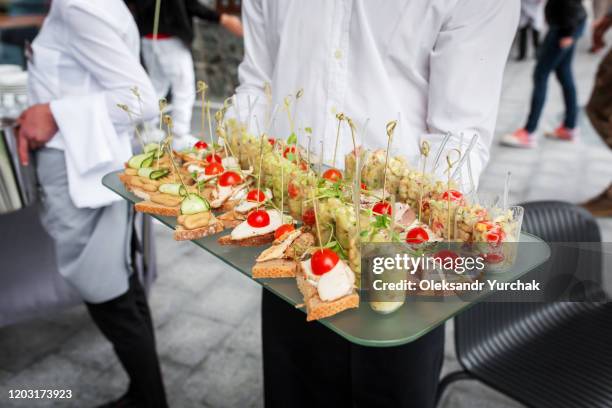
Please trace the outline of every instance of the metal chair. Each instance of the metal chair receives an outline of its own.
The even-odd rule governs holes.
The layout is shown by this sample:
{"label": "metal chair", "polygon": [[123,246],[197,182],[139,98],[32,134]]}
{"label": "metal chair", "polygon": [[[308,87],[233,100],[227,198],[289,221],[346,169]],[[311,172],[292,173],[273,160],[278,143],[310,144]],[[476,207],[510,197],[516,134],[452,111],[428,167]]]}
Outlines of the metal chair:
{"label": "metal chair", "polygon": [[[438,402],[449,384],[461,379],[476,379],[530,407],[545,408],[577,408],[612,407],[612,303],[598,302],[549,302],[545,303],[481,303],[455,318],[455,340],[457,357],[463,370],[448,374],[439,384]],[[583,209],[567,203],[547,201],[525,204],[524,230],[539,236],[548,242],[601,242],[599,228],[591,215]],[[586,266],[597,272],[595,279],[600,279],[601,255],[594,251],[588,254],[563,249],[563,257],[552,258],[553,268],[563,268],[570,272]]]}

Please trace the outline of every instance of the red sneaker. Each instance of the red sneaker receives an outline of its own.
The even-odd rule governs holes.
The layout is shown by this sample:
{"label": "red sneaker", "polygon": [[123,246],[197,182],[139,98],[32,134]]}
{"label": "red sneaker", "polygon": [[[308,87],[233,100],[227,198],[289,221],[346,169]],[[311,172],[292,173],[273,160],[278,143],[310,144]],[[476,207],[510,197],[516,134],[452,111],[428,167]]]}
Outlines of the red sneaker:
{"label": "red sneaker", "polygon": [[552,132],[547,132],[546,137],[553,139],[564,141],[573,141],[577,138],[578,130],[576,129],[571,129],[564,126],[560,126]]}
{"label": "red sneaker", "polygon": [[536,148],[535,133],[529,133],[526,129],[522,128],[512,133],[503,135],[500,142],[503,145],[511,147],[526,148]]}

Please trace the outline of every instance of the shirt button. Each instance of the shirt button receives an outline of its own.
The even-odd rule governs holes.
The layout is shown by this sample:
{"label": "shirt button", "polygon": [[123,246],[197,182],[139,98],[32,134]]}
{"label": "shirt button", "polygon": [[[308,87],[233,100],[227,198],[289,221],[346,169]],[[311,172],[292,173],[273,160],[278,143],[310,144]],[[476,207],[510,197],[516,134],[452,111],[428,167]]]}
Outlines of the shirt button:
{"label": "shirt button", "polygon": [[336,51],[334,53],[334,57],[337,59],[341,59],[343,55],[342,50],[340,49],[336,49]]}

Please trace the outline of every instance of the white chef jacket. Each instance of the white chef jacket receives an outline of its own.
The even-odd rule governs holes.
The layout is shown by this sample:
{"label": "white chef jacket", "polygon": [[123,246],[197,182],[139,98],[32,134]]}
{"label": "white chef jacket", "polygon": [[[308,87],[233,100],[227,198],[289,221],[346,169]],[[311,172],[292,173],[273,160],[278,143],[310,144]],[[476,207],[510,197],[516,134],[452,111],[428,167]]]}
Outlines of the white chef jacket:
{"label": "white chef jacket", "polygon": [[[445,132],[454,132],[454,148],[464,132],[464,148],[474,133],[479,135],[479,142],[470,155],[474,175],[479,175],[488,159],[499,103],[504,67],[517,26],[520,8],[519,0],[282,0],[245,0],[242,7],[245,36],[245,57],[239,68],[238,109],[242,118],[246,118],[247,100],[258,101],[253,111],[261,130],[265,129],[266,99],[263,89],[266,82],[272,84],[273,104],[282,104],[284,97],[303,87],[305,93],[298,103],[297,126],[313,128],[313,151],[319,153],[318,140],[324,140],[326,162],[330,162],[333,152],[337,123],[334,112],[343,112],[359,124],[370,118],[366,134],[359,135],[361,144],[369,148],[385,147],[387,140],[385,128],[387,122],[399,118],[392,151],[416,160],[420,139],[429,140],[434,152],[441,143]],[[272,129],[278,137],[287,137],[289,130],[287,115],[281,108]],[[350,134],[346,129],[340,141],[339,158],[353,149]]]}
{"label": "white chef jacket", "polygon": [[149,79],[139,61],[139,35],[134,19],[122,0],[52,0],[50,11],[38,35],[32,45],[33,55],[28,67],[29,77],[29,96],[31,104],[49,103],[59,130],[46,146],[65,151],[70,195],[75,206],[95,208],[107,205],[121,198],[101,185],[102,175],[120,169],[131,154],[130,133],[133,129],[129,118],[125,112],[117,107],[118,103],[127,104],[133,112],[140,113],[139,103],[131,91],[131,87],[138,87],[143,101],[143,115],[145,120],[155,119],[157,107],[155,94]]}

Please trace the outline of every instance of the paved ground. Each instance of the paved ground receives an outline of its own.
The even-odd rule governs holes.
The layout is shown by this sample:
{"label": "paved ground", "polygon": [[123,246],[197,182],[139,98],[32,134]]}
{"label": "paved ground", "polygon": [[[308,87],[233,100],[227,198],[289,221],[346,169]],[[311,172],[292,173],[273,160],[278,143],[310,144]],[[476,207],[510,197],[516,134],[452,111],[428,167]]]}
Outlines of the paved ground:
{"label": "paved ground", "polygon": [[[151,304],[157,329],[158,344],[170,402],[172,407],[256,407],[262,405],[259,287],[189,243],[175,243],[165,227],[156,226],[157,243],[166,255],[159,261],[160,276],[151,295]],[[0,407],[70,406],[90,407],[123,393],[126,379],[110,347],[100,336],[81,307],[57,315],[0,329]],[[491,163],[482,179],[482,190],[491,191],[498,189],[507,169],[513,172],[513,201],[544,199],[562,199],[579,202],[602,189],[612,180],[611,154],[598,140],[583,119],[584,135],[580,143],[570,145],[545,141],[534,151],[518,151],[494,146]],[[497,134],[513,130],[525,119],[533,63],[511,63],[507,68]],[[443,400],[442,407],[516,407],[520,405],[476,382],[462,382],[453,387]],[[6,400],[8,388],[72,388],[75,399],[65,404],[30,401],[21,404]],[[583,41],[576,66],[581,103],[588,97],[598,58],[585,53],[586,45]],[[558,124],[562,110],[558,87],[551,82],[551,92],[541,129],[548,129]],[[452,324],[447,324],[448,332],[444,373],[457,368],[452,340]],[[612,241],[612,219],[600,220],[605,240]]]}

